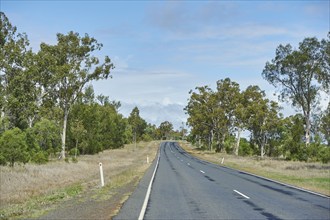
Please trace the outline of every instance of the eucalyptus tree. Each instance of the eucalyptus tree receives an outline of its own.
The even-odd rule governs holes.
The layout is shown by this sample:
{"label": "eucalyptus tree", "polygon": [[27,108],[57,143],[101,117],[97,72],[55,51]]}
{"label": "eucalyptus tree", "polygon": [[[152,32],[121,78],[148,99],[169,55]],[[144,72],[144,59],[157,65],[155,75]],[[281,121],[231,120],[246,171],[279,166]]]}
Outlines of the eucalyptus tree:
{"label": "eucalyptus tree", "polygon": [[133,142],[135,142],[135,145],[137,140],[141,140],[142,137],[145,132],[147,125],[146,121],[142,118],[140,116],[140,112],[138,108],[139,107],[134,107],[131,112],[129,118],[128,116],[128,121],[132,129],[134,136]]}
{"label": "eucalyptus tree", "polygon": [[230,134],[235,131],[237,131],[237,139],[234,153],[238,155],[238,150],[240,138],[240,134],[242,129],[242,124],[240,118],[241,104],[240,106],[241,100],[241,95],[240,91],[239,84],[233,81],[232,82],[229,78],[225,78],[227,79],[217,81],[217,91],[216,95],[218,108],[219,109],[223,110],[223,114],[218,115],[222,116],[219,122],[219,126],[217,130],[218,138],[220,138],[218,147],[219,151],[221,149],[225,141],[226,135]]}
{"label": "eucalyptus tree", "polygon": [[173,124],[168,121],[165,121],[161,123],[159,127],[159,132],[160,130],[161,137],[166,137],[164,138],[169,139],[169,137],[171,133],[173,130]]}
{"label": "eucalyptus tree", "polygon": [[190,98],[187,105],[184,109],[189,116],[187,121],[188,125],[192,127],[192,133],[199,138],[203,137],[202,138],[203,142],[208,142],[208,149],[212,150],[213,143],[214,139],[214,135],[217,130],[220,121],[224,116],[224,111],[218,107],[218,102],[216,97],[216,93],[210,88],[207,86],[203,86],[201,87],[196,87],[194,93],[191,89],[190,94]]}
{"label": "eucalyptus tree", "polygon": [[319,93],[322,88],[329,93],[330,78],[329,57],[330,52],[329,39],[320,41],[316,38],[305,38],[299,45],[299,49],[293,49],[290,44],[284,45],[279,45],[276,50],[275,58],[270,62],[267,62],[261,75],[270,83],[276,87],[280,87],[280,100],[290,102],[295,107],[302,110],[305,121],[305,138],[306,146],[310,145],[311,129],[311,117],[313,110],[318,104]]}
{"label": "eucalyptus tree", "polygon": [[[16,127],[25,128],[24,123],[31,127],[32,125],[38,110],[38,100],[40,89],[37,85],[35,59],[35,55],[29,47],[29,41],[25,33],[18,33],[16,27],[11,24],[7,16],[2,12],[0,12],[0,101],[1,121],[5,120],[5,118],[9,118],[11,127]],[[6,130],[7,126],[3,128]]]}
{"label": "eucalyptus tree", "polygon": [[93,55],[95,51],[100,50],[103,45],[87,34],[81,37],[78,33],[71,32],[66,35],[58,33],[57,36],[57,45],[49,45],[43,42],[40,46],[40,50],[38,53],[38,63],[40,76],[42,76],[40,79],[44,90],[44,94],[53,102],[60,107],[63,112],[63,121],[61,139],[62,137],[62,148],[61,155],[64,159],[65,157],[66,131],[68,118],[71,107],[76,101],[85,85],[89,82],[93,80],[107,79],[110,75],[110,70],[114,68],[109,57],[105,56],[103,63],[97,57]]}
{"label": "eucalyptus tree", "polygon": [[262,158],[265,154],[265,148],[271,138],[275,137],[277,133],[276,133],[280,119],[279,111],[280,109],[277,103],[273,101],[270,101],[264,97],[266,97],[265,93],[257,86],[249,86],[244,93],[244,98],[247,102],[246,108],[248,117],[247,120],[247,127],[251,134],[251,141],[257,144],[260,150],[260,155]]}

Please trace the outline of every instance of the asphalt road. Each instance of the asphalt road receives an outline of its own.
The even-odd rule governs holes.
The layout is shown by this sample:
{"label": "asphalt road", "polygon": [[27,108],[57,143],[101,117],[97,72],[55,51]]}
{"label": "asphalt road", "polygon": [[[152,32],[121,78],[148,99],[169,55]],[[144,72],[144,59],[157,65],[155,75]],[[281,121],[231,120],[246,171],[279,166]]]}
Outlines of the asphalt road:
{"label": "asphalt road", "polygon": [[[227,168],[200,160],[186,153],[177,143],[171,142],[166,142],[161,144],[160,149],[160,157],[159,164],[153,184],[144,219],[330,219],[330,199],[286,186],[232,169]],[[137,219],[137,214],[126,215],[131,206],[125,205],[116,219],[127,218],[132,218]],[[141,207],[143,198],[136,199],[138,196],[132,196],[135,206]],[[142,188],[145,189],[146,184],[145,182]],[[141,193],[141,186],[137,190]]]}

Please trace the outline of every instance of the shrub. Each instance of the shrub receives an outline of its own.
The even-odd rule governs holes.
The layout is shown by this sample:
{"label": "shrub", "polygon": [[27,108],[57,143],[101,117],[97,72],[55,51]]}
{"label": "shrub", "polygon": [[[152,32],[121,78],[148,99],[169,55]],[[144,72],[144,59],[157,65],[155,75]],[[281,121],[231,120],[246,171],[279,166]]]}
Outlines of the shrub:
{"label": "shrub", "polygon": [[0,150],[1,154],[0,158],[1,164],[5,165],[9,163],[9,165],[13,167],[16,161],[17,162],[23,162],[24,164],[28,162],[29,160],[29,155],[27,149],[26,138],[26,134],[18,128],[13,128],[15,129],[8,130],[3,133],[0,139]]}
{"label": "shrub", "polygon": [[41,151],[39,151],[37,152],[33,154],[32,153],[31,161],[36,163],[39,164],[44,164],[48,162],[48,156],[47,152]]}

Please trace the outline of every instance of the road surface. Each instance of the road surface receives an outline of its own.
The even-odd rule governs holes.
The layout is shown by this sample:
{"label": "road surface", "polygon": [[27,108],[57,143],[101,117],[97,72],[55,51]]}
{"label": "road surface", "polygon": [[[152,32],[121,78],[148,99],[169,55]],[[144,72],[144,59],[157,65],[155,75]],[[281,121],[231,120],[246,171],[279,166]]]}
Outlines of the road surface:
{"label": "road surface", "polygon": [[[154,179],[150,196],[145,213],[144,219],[330,219],[330,200],[329,198],[316,195],[286,186],[232,169],[227,168],[200,160],[186,153],[177,143],[171,142],[163,142],[160,147],[160,158],[158,168]],[[129,205],[124,206],[116,219],[127,218],[133,218],[137,219],[137,214],[126,215],[130,209]],[[133,193],[134,204],[138,207],[142,207],[142,200],[141,195],[137,198]],[[142,187],[145,191],[146,187]],[[137,189],[141,193],[141,189]]]}

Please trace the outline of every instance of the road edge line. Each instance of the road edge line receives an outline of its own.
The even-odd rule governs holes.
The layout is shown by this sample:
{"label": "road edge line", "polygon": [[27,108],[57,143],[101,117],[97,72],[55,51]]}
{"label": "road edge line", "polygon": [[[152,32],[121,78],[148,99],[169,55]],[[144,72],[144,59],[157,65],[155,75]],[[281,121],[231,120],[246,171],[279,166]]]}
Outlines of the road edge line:
{"label": "road edge line", "polygon": [[141,209],[140,214],[138,218],[138,220],[143,220],[146,210],[150,195],[152,186],[155,176],[158,166],[160,157],[160,147],[159,150],[156,166],[155,164],[155,168],[151,179],[149,184],[145,198]]}

